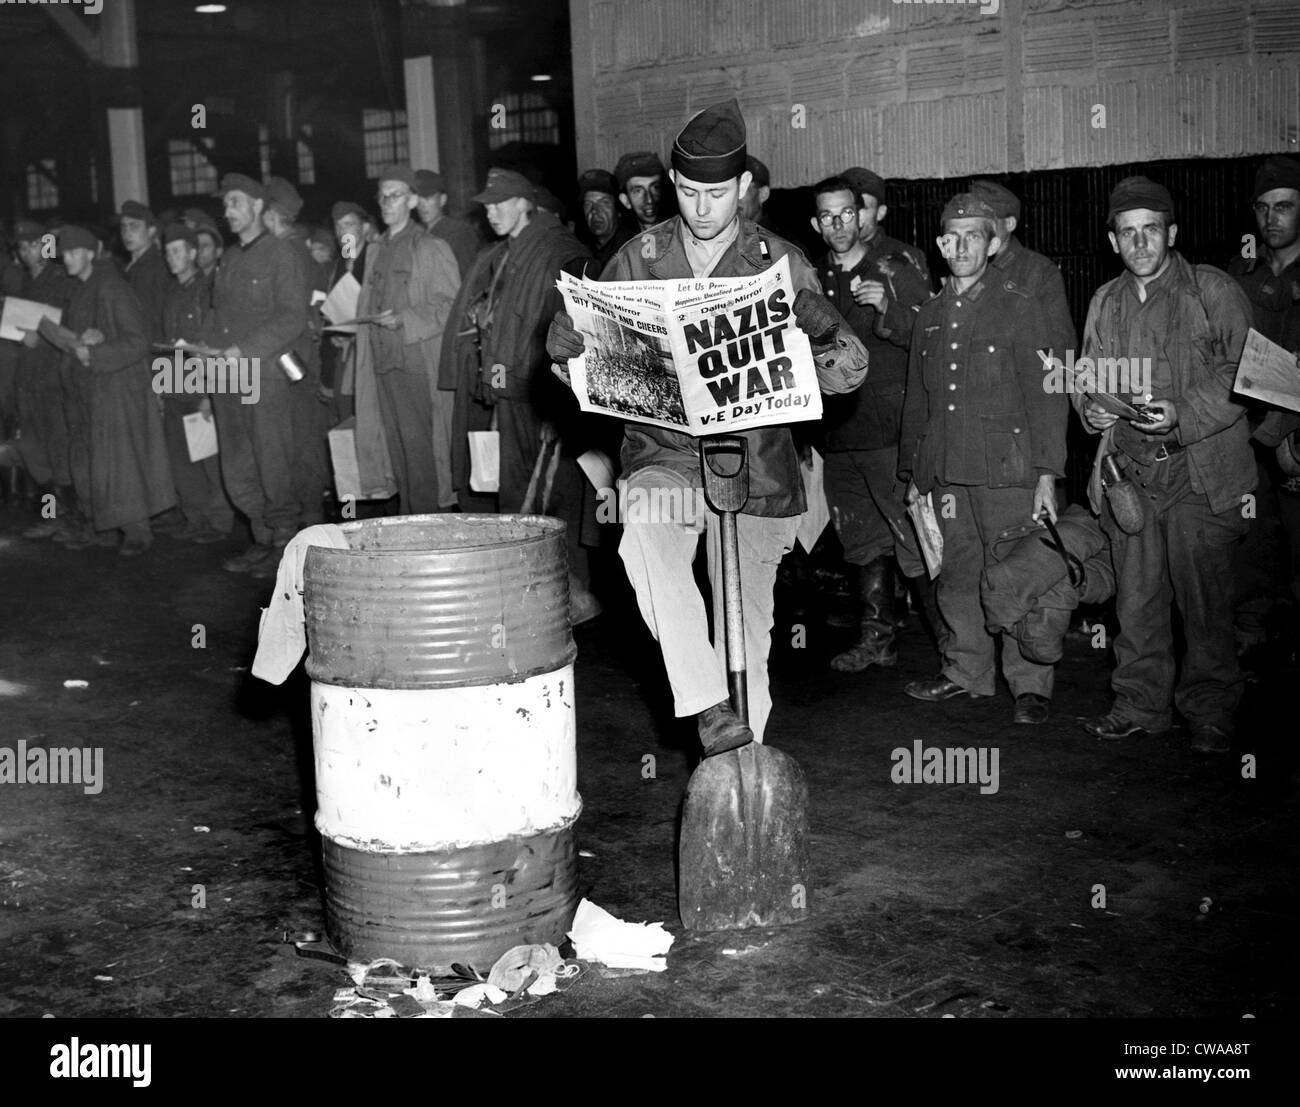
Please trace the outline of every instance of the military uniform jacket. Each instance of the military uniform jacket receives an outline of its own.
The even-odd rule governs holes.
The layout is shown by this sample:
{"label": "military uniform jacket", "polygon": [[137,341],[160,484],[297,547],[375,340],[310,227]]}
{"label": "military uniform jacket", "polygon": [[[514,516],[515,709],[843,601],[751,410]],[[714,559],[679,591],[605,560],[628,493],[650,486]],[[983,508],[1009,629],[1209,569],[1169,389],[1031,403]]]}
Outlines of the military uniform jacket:
{"label": "military uniform jacket", "polygon": [[1068,407],[1065,395],[1044,391],[1044,363],[1038,352],[1051,344],[1051,332],[1031,293],[990,266],[975,285],[958,293],[950,280],[942,292],[921,307],[913,330],[900,450],[899,475],[912,477],[921,493],[931,490],[936,482],[993,488],[1032,487],[1040,474],[1063,475]]}
{"label": "military uniform jacket", "polygon": [[1025,248],[1013,233],[989,261],[993,269],[1029,292],[1036,302],[1038,311],[1048,328],[1050,348],[1053,354],[1062,361],[1066,360],[1067,352],[1076,347],[1076,332],[1067,301],[1063,279],[1059,268],[1046,256]]}
{"label": "military uniform jacket", "polygon": [[[789,427],[773,426],[739,432],[748,442],[750,497],[742,513],[761,517],[788,517],[804,513],[806,505],[799,460]],[[618,251],[600,278],[609,281],[686,279],[693,276],[681,234],[681,217],[677,215],[637,235]],[[796,246],[742,218],[738,234],[710,274],[715,277],[745,276],[763,272],[783,256],[788,256],[794,289],[821,292],[815,272]],[[702,484],[697,439],[679,432],[630,422],[625,425],[622,465],[625,475],[653,464],[688,474],[697,485]],[[819,376],[841,374],[849,378],[867,367],[867,352],[846,325],[841,327],[834,344],[824,351],[814,351]]]}
{"label": "military uniform jacket", "polygon": [[213,293],[213,317],[207,330],[209,343],[223,350],[236,345],[243,356],[262,359],[260,379],[263,386],[272,381],[288,382],[279,368],[265,364],[292,348],[306,329],[309,292],[304,269],[292,243],[262,231],[253,241],[227,249],[215,274]]}
{"label": "military uniform jacket", "polygon": [[[1192,491],[1206,495],[1214,513],[1240,505],[1240,496],[1255,487],[1257,474],[1244,407],[1231,397],[1237,368],[1251,320],[1250,305],[1240,287],[1224,272],[1206,264],[1194,267],[1174,251],[1167,271],[1147,286],[1147,299],[1134,318],[1125,318],[1123,283],[1135,280],[1128,271],[1102,286],[1092,298],[1085,327],[1083,353],[1089,357],[1148,357],[1166,359],[1172,380],[1172,395],[1154,398],[1174,400],[1179,419],[1171,437],[1187,449]],[[1132,441],[1150,440],[1121,421],[1115,425],[1117,443],[1122,433]],[[1081,415],[1086,396],[1077,392],[1072,398]]]}
{"label": "military uniform jacket", "polygon": [[211,278],[196,270],[195,276],[185,285],[174,280],[165,297],[163,311],[164,341],[173,345],[177,339],[190,343],[201,343],[211,302]]}
{"label": "military uniform jacket", "polygon": [[[1253,310],[1255,328],[1266,337],[1293,353],[1300,352],[1300,259],[1294,261],[1276,276],[1263,259],[1235,257],[1228,267],[1228,272],[1238,281],[1250,302]],[[1262,420],[1252,436],[1266,446],[1274,447],[1288,435],[1300,427],[1300,414],[1271,407],[1263,407],[1253,418]]]}
{"label": "military uniform jacket", "polygon": [[150,333],[151,341],[162,341],[164,337],[163,329],[163,305],[173,279],[167,268],[160,245],[155,241],[137,258],[128,262],[124,270],[125,279],[139,297]]}
{"label": "military uniform jacket", "polygon": [[[851,271],[842,270],[828,254],[821,259],[816,270],[824,293],[835,305],[868,351],[871,373],[860,389],[842,396],[827,396],[824,402],[825,445],[828,452],[881,449],[898,446],[907,376],[908,354],[917,309],[933,294],[924,260],[916,249],[879,231],[867,246],[867,254]],[[858,305],[848,287],[855,276],[884,283],[888,299],[884,314],[869,305]]]}

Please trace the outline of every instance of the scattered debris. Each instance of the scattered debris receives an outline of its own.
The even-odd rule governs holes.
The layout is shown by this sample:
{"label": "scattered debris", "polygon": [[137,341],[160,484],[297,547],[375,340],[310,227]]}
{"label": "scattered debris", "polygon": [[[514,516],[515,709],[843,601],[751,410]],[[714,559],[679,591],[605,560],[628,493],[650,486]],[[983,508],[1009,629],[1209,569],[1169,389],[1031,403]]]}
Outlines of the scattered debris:
{"label": "scattered debris", "polygon": [[579,904],[568,937],[573,943],[575,954],[581,960],[595,961],[613,968],[660,972],[667,969],[666,955],[675,937],[663,929],[663,923],[631,923],[620,920],[584,898]]}
{"label": "scattered debris", "polygon": [[1077,839],[1082,837],[1083,833],[1081,830],[1068,830],[1064,836],[1068,839]]}
{"label": "scattered debris", "polygon": [[67,689],[87,689],[89,686],[89,682],[83,679],[69,679],[63,681],[63,687]]}
{"label": "scattered debris", "polygon": [[593,859],[597,856],[594,852],[585,849],[578,849],[578,857],[586,859]]}
{"label": "scattered debris", "polygon": [[195,833],[210,833],[210,828],[205,825],[197,825],[192,828]]}
{"label": "scattered debris", "polygon": [[97,982],[112,982],[115,978],[110,975],[95,975],[93,979]]}

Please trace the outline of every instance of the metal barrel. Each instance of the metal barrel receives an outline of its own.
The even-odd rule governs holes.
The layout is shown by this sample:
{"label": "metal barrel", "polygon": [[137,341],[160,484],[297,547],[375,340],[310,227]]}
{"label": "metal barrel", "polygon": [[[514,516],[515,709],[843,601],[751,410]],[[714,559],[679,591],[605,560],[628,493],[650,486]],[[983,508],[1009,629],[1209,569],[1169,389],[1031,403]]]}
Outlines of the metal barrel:
{"label": "metal barrel", "polygon": [[486,970],[514,944],[563,941],[577,904],[575,826],[582,804],[576,788],[575,712],[564,523],[537,516],[447,514],[391,517],[343,524],[350,549],[309,548],[304,564],[304,601],[316,770],[317,826],[323,840],[327,931],[336,949],[353,960],[395,959],[404,965],[446,970],[454,961]]}

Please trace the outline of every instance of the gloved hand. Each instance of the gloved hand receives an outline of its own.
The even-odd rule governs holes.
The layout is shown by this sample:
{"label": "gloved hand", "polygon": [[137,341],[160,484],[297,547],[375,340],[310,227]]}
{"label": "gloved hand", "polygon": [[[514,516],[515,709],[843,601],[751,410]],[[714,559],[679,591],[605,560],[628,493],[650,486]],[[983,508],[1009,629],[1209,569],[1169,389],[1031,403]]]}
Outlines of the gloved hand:
{"label": "gloved hand", "polygon": [[546,340],[546,349],[553,362],[562,363],[572,358],[580,356],[585,348],[585,339],[574,327],[572,318],[565,311],[558,311],[552,320]]}
{"label": "gloved hand", "polygon": [[841,316],[828,299],[821,294],[803,288],[797,295],[793,308],[796,323],[814,345],[823,345],[832,341],[835,337],[841,322]]}

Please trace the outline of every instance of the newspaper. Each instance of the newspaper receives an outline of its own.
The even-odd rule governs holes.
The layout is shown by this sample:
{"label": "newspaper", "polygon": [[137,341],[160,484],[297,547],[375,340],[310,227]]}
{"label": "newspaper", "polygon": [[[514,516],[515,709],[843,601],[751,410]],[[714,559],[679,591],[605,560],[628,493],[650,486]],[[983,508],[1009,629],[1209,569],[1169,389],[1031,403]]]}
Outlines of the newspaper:
{"label": "newspaper", "polygon": [[576,329],[585,337],[585,353],[569,362],[569,375],[581,409],[700,436],[821,418],[821,395],[808,337],[795,325],[792,308],[794,295],[788,260],[784,257],[764,272],[744,277],[632,282],[602,282],[576,278],[562,272],[557,284]]}
{"label": "newspaper", "polygon": [[1300,367],[1296,354],[1273,342],[1252,327],[1246,339],[1235,382],[1235,390],[1244,396],[1293,411],[1300,411]]}

